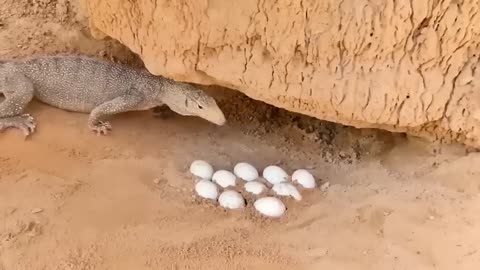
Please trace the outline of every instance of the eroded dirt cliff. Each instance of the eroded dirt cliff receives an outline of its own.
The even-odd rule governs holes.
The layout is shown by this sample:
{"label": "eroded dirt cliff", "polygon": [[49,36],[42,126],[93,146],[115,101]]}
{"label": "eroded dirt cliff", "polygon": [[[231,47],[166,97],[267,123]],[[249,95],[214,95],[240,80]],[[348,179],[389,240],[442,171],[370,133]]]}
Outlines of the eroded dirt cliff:
{"label": "eroded dirt cliff", "polygon": [[239,90],[252,98],[283,108],[322,119],[358,127],[372,127],[480,146],[480,97],[477,83],[480,75],[477,71],[480,50],[480,21],[478,1],[407,1],[344,0],[300,1],[247,0],[243,1],[207,0],[200,1],[161,0],[131,1],[81,0],[81,4],[89,18],[93,33],[99,38],[110,36],[124,44],[139,55],[152,73],[201,84],[215,84]]}

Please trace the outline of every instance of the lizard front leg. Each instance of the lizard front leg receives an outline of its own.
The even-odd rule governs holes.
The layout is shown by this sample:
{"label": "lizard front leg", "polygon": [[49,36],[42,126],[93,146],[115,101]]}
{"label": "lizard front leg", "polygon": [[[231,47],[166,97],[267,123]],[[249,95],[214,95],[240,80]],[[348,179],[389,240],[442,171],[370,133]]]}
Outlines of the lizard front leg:
{"label": "lizard front leg", "polygon": [[18,73],[11,74],[8,74],[2,78],[0,78],[0,91],[6,98],[0,104],[0,131],[10,128],[16,128],[22,130],[26,138],[35,131],[36,124],[33,117],[28,114],[22,114],[25,108],[33,98],[34,94],[34,87],[32,82],[22,74]]}
{"label": "lizard front leg", "polygon": [[127,94],[104,103],[95,108],[90,114],[88,122],[88,127],[99,135],[105,135],[111,128],[111,124],[105,119],[114,115],[119,113],[138,110],[141,106],[144,98],[140,95],[131,94]]}

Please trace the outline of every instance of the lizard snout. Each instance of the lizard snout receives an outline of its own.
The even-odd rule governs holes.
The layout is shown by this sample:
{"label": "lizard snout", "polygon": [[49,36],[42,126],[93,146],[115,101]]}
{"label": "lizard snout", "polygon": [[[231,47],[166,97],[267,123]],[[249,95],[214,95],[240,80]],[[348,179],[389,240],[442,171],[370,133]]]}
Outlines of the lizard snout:
{"label": "lizard snout", "polygon": [[222,126],[226,123],[226,119],[224,117],[223,119],[217,122],[216,124],[220,126]]}
{"label": "lizard snout", "polygon": [[221,110],[219,108],[213,111],[214,112],[209,113],[208,117],[205,117],[207,120],[217,125],[222,126],[226,123],[226,119],[225,116]]}
{"label": "lizard snout", "polygon": [[216,117],[218,118],[214,121],[211,121],[214,123],[220,126],[222,126],[226,123],[226,119],[224,115],[223,114],[222,112],[219,117]]}

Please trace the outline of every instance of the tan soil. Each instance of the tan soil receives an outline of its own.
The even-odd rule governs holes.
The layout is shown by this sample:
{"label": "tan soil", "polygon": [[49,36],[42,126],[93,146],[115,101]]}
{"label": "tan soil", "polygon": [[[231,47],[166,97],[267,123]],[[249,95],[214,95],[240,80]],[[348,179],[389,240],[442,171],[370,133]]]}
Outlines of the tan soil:
{"label": "tan soil", "polygon": [[[175,115],[166,119],[153,118],[150,112],[138,112],[121,115],[112,120],[114,131],[107,137],[95,136],[86,127],[86,115],[66,112],[35,102],[28,109],[37,119],[39,125],[36,133],[26,142],[18,131],[12,130],[0,134],[0,270],[35,269],[61,270],[100,269],[404,269],[477,269],[480,262],[480,196],[480,154],[467,152],[463,147],[437,145],[401,135],[371,130],[358,130],[300,116],[250,99],[234,91],[212,88],[230,122],[224,127],[214,126],[200,119]],[[272,163],[282,164],[289,172],[298,167],[310,167],[322,184],[329,183],[328,189],[302,192],[304,199],[300,202],[285,200],[288,207],[286,215],[278,220],[263,219],[249,206],[243,211],[225,211],[217,206],[199,200],[192,195],[193,181],[188,172],[190,162],[197,158],[209,160],[217,168],[231,168],[238,161],[249,161],[260,168]],[[127,49],[112,40],[96,41],[89,37],[84,18],[77,14],[75,4],[63,1],[22,1],[4,0],[0,2],[0,57],[20,56],[48,52],[81,52],[103,56],[134,65],[142,64]]]}

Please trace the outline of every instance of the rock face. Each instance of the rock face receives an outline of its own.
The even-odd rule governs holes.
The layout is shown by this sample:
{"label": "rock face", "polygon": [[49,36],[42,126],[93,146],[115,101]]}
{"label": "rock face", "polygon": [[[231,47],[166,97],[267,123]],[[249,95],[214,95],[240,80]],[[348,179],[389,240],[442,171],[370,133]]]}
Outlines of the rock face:
{"label": "rock face", "polygon": [[140,56],[150,72],[180,80],[202,84],[215,84],[238,90],[253,98],[276,106],[322,119],[358,127],[372,127],[480,146],[480,70],[479,66],[480,46],[480,21],[479,6],[476,0],[457,1],[439,0],[430,1],[320,0],[275,1],[271,0],[204,0],[190,1],[172,0],[118,1],[98,0],[79,0],[89,18],[93,33],[99,38],[109,36],[118,40]]}

